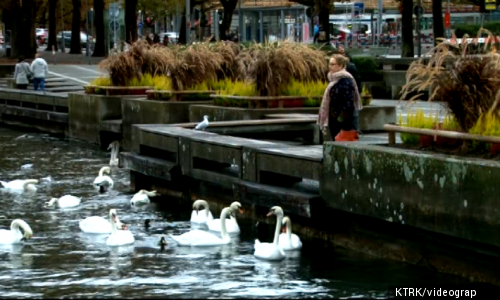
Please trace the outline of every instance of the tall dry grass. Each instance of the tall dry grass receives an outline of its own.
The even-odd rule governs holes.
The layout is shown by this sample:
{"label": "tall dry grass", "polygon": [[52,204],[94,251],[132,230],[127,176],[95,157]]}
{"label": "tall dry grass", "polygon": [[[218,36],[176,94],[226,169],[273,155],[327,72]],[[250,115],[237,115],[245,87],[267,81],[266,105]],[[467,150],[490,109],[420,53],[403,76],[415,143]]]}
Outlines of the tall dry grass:
{"label": "tall dry grass", "polygon": [[[466,38],[469,36],[464,36],[463,43],[459,45],[448,42],[442,42],[430,51],[431,57],[427,63],[422,59],[411,64],[407,72],[407,82],[402,91],[402,99],[406,99],[410,93],[417,93],[410,101],[414,100],[426,90],[430,89],[429,101],[443,101],[447,103],[451,113],[463,130],[468,131],[475,125],[482,114],[491,111],[498,112],[497,106],[500,100],[500,56],[496,51],[496,45],[486,42],[483,47],[473,43],[467,43]],[[484,34],[494,38],[493,34],[487,30],[481,29],[477,36]]]}
{"label": "tall dry grass", "polygon": [[138,40],[132,44],[128,52],[122,52],[118,54],[111,54],[99,64],[100,68],[108,72],[113,85],[120,86],[126,86],[132,80],[136,80],[140,81],[143,75],[148,74],[153,75],[166,75],[168,72],[168,66],[172,63],[174,56],[172,52],[169,48],[158,45],[149,45],[145,40]]}
{"label": "tall dry grass", "polygon": [[315,81],[320,80],[325,81],[328,70],[325,55],[322,51],[314,49],[302,44],[285,41],[277,41],[273,42],[266,42],[262,44],[258,44],[254,43],[239,53],[238,58],[244,66],[247,77],[255,82],[259,95],[264,96],[278,96],[282,91],[293,79],[304,82]]}

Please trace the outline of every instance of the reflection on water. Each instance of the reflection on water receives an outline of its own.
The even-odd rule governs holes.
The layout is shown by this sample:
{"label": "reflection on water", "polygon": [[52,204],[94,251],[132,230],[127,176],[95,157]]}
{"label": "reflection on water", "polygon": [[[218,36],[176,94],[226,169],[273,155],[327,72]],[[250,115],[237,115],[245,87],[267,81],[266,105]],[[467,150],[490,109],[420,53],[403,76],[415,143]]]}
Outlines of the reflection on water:
{"label": "reflection on water", "polygon": [[[129,180],[127,171],[113,168],[111,176],[115,182],[114,189],[102,194],[94,190],[92,183],[100,168],[108,163],[110,154],[86,143],[61,140],[37,133],[17,138],[26,133],[0,127],[0,181],[32,178],[40,180],[37,193],[11,193],[0,189],[0,205],[4,218],[0,218],[0,228],[9,228],[13,219],[24,219],[31,227],[35,236],[23,245],[3,245],[0,249],[0,295],[4,298],[180,298],[283,298],[382,297],[387,296],[387,286],[421,283],[462,282],[458,278],[431,273],[395,262],[376,259],[337,249],[322,249],[305,243],[302,251],[288,252],[288,258],[280,262],[260,261],[253,256],[253,244],[257,236],[256,227],[239,223],[243,234],[227,245],[212,247],[179,247],[167,234],[179,235],[191,229],[189,205],[188,211],[156,202],[139,208],[130,206]],[[91,216],[100,216],[108,220],[110,208],[116,208],[121,221],[130,227],[136,242],[130,246],[110,247],[106,245],[107,235],[84,234],[79,227],[79,221]],[[43,205],[53,197],[60,197],[67,194],[83,198],[79,207],[68,209],[48,208]],[[163,250],[158,244],[161,236],[166,237],[167,244]],[[148,229],[143,225],[146,219],[155,220]]]}

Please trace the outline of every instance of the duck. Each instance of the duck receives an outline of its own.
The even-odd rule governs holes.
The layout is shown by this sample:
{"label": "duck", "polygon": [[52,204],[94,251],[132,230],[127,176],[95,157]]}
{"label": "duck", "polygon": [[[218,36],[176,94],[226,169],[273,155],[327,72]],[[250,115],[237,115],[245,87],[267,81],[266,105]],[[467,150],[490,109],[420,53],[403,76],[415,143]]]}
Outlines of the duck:
{"label": "duck", "polygon": [[221,238],[213,234],[206,231],[195,229],[178,236],[169,235],[178,245],[183,246],[195,246],[193,247],[215,246],[229,244],[231,241],[230,237],[227,232],[226,227],[226,223],[224,221],[228,215],[234,214],[234,211],[229,207],[227,207],[222,210],[220,218],[221,222]]}
{"label": "duck", "polygon": [[93,182],[94,186],[99,187],[100,191],[103,191],[107,189],[107,188],[111,188],[114,184],[113,180],[107,175],[104,175],[104,173],[110,174],[111,169],[107,166],[103,166],[100,170],[98,175]]}
{"label": "duck", "polygon": [[48,207],[53,206],[57,203],[58,206],[62,208],[73,207],[77,206],[81,203],[81,198],[70,195],[65,195],[59,198],[52,198],[49,202],[45,202]]}
{"label": "duck", "polygon": [[[10,230],[0,229],[0,244],[19,244],[33,237],[33,232],[30,226],[23,220],[19,219],[16,219],[11,222]],[[24,234],[21,233],[20,228],[24,231]]]}
{"label": "duck", "polygon": [[107,150],[110,150],[111,148],[111,156],[109,164],[111,166],[118,166],[119,164],[119,160],[118,155],[119,153],[120,143],[116,140],[109,144]]}
{"label": "duck", "polygon": [[[239,234],[240,233],[240,229],[238,224],[236,218],[235,218],[231,216],[230,217],[229,221],[228,219],[225,220],[227,232],[230,233],[235,233]],[[219,232],[221,231],[221,223],[220,219],[216,219],[212,220],[207,222],[207,223],[209,230]],[[241,213],[242,211],[241,205],[239,202],[235,201],[230,206],[232,210],[236,212],[237,211]]]}
{"label": "duck", "polygon": [[[82,231],[86,233],[95,234],[107,234],[112,232],[112,223],[105,219],[99,216],[92,216],[84,219],[79,222],[79,226]],[[114,223],[117,230],[126,230],[127,226],[119,221]]]}
{"label": "duck", "polygon": [[289,217],[285,216],[282,221],[282,225],[287,225],[284,229],[286,233],[281,233],[279,236],[279,244],[283,250],[300,250],[302,247],[302,243],[300,239],[297,235],[292,233],[292,226],[291,221]]}
{"label": "duck", "polygon": [[132,244],[136,241],[133,235],[129,230],[117,230],[118,224],[121,224],[117,215],[116,209],[110,209],[109,216],[111,225],[115,224],[115,226],[111,226],[112,230],[111,234],[108,238],[106,242],[107,246],[119,246]]}
{"label": "duck", "polygon": [[36,192],[37,190],[35,184],[38,184],[39,181],[36,179],[28,179],[26,180],[15,180],[8,182],[0,181],[0,185],[4,187],[3,188],[15,191],[32,192]]}
{"label": "duck", "polygon": [[275,232],[273,243],[263,243],[256,239],[254,246],[255,250],[254,252],[254,256],[260,259],[267,260],[275,261],[285,259],[286,255],[279,243],[279,236],[282,223],[283,216],[284,214],[282,208],[278,206],[273,206],[270,210],[267,216],[276,215],[277,219],[276,227]]}
{"label": "duck", "polygon": [[[213,217],[209,209],[209,206],[207,201],[199,199],[200,200],[196,200],[193,204],[193,209],[190,222],[200,224],[205,224],[208,222],[213,220]],[[201,205],[204,209],[203,210],[199,211],[199,209]]]}
{"label": "duck", "polygon": [[158,242],[158,246],[159,245],[161,250],[164,250],[166,245],[167,245],[167,243],[165,237],[161,237],[160,241]]}
{"label": "duck", "polygon": [[130,202],[133,206],[148,204],[150,203],[150,201],[149,197],[153,197],[161,195],[155,191],[152,191],[150,192],[146,190],[142,189],[139,192],[134,195]]}

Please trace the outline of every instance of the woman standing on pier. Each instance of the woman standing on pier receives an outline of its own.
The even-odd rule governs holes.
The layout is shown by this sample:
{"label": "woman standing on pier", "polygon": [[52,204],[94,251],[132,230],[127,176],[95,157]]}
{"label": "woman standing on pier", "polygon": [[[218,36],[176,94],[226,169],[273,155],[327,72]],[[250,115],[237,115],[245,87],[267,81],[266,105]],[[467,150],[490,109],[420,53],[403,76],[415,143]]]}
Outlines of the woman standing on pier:
{"label": "woman standing on pier", "polygon": [[362,108],[362,106],[356,82],[350,73],[346,71],[347,62],[347,58],[340,54],[336,54],[331,57],[329,64],[329,68],[328,79],[330,82],[325,91],[318,115],[318,123],[325,137],[329,129],[331,137],[338,141],[355,141],[359,140],[358,129],[359,131],[359,112]]}

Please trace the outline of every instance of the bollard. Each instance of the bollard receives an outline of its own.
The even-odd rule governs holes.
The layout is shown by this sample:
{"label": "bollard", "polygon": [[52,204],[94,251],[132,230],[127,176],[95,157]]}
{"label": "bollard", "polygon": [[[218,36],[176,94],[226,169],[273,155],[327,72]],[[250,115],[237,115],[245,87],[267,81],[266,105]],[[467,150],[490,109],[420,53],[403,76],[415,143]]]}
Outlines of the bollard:
{"label": "bollard", "polygon": [[56,65],[56,58],[55,53],[56,55],[55,49],[55,45],[52,45],[53,62],[54,65]]}

